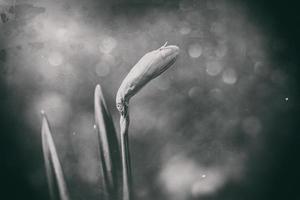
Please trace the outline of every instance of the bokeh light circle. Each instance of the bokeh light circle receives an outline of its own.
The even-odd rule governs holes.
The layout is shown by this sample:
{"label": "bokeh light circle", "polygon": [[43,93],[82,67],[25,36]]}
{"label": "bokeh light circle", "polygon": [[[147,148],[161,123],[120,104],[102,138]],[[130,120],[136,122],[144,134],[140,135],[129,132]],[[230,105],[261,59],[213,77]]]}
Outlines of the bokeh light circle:
{"label": "bokeh light circle", "polygon": [[211,76],[215,76],[219,74],[222,70],[223,68],[222,64],[218,61],[209,61],[206,65],[206,70],[207,74]]}
{"label": "bokeh light circle", "polygon": [[54,66],[58,66],[62,64],[63,62],[63,57],[61,53],[57,52],[53,52],[49,55],[48,59],[48,63],[49,61],[50,65]]}
{"label": "bokeh light circle", "polygon": [[202,54],[202,46],[200,44],[196,43],[195,44],[191,44],[188,48],[188,52],[190,56],[190,57],[195,58],[197,58],[201,56]]}
{"label": "bokeh light circle", "polygon": [[102,53],[107,54],[111,53],[112,50],[117,46],[117,42],[115,38],[114,40],[114,38],[109,36],[110,37],[105,37],[100,43],[99,48]]}
{"label": "bokeh light circle", "polygon": [[199,98],[201,94],[201,88],[197,86],[190,88],[188,92],[188,96],[192,99],[197,98]]}
{"label": "bokeh light circle", "polygon": [[95,70],[97,75],[101,77],[103,77],[107,76],[110,72],[110,66],[106,64],[102,65],[104,64],[98,63],[100,64],[96,65],[96,69]]}
{"label": "bokeh light circle", "polygon": [[235,84],[237,80],[237,75],[235,70],[231,68],[227,68],[229,69],[225,69],[223,72],[222,77],[223,82],[227,84]]}

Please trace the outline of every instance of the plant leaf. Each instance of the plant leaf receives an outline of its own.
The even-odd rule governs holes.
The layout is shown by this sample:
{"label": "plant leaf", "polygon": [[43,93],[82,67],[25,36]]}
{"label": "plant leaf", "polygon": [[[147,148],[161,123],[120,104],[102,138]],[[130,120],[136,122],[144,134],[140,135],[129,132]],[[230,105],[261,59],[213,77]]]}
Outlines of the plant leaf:
{"label": "plant leaf", "polygon": [[106,105],[102,90],[100,85],[97,85],[95,89],[94,98],[94,104],[95,118],[96,128],[98,135],[100,149],[100,153],[102,164],[102,170],[104,178],[104,185],[106,192],[105,196],[109,199],[117,200],[119,197],[119,185],[121,174],[121,170],[120,165],[121,161],[118,142],[117,136],[113,122],[109,111]]}
{"label": "plant leaf", "polygon": [[42,111],[42,128],[41,132],[42,138],[42,145],[45,165],[48,184],[50,195],[53,200],[57,199],[62,200],[70,200],[69,195],[65,181],[61,165],[59,160],[54,142],[52,136],[47,118],[47,117],[44,111]]}

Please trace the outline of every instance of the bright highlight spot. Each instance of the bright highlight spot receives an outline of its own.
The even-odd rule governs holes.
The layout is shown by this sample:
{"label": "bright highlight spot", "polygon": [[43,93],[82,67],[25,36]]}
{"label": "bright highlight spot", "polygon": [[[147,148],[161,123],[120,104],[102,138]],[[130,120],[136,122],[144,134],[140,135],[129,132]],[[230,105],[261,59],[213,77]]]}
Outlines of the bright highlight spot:
{"label": "bright highlight spot", "polygon": [[207,63],[206,66],[206,70],[207,74],[211,76],[215,76],[219,74],[222,71],[223,67],[219,61],[211,61]]}
{"label": "bright highlight spot", "polygon": [[162,183],[169,193],[179,198],[180,197],[184,198],[188,193],[192,185],[197,179],[197,174],[199,177],[199,171],[198,167],[195,162],[186,158],[182,157],[175,157],[167,162],[165,166],[161,172],[160,177]]}
{"label": "bright highlight spot", "polygon": [[[224,172],[220,171],[216,169],[206,168],[201,167],[195,162],[191,159],[181,156],[176,156],[167,162],[163,168],[160,174],[160,180],[163,185],[166,189],[172,196],[173,199],[185,199],[192,194],[195,197],[206,194],[212,193],[221,186],[225,179]],[[202,173],[205,172],[205,174]]]}
{"label": "bright highlight spot", "polygon": [[222,75],[223,82],[227,84],[232,84],[236,83],[237,79],[237,76],[235,70],[231,68],[229,68],[225,70],[224,71]]}
{"label": "bright highlight spot", "polygon": [[202,52],[202,48],[200,44],[196,43],[197,44],[193,44],[189,46],[188,52],[190,56],[190,57],[195,58],[197,58],[201,56]]}
{"label": "bright highlight spot", "polygon": [[286,96],[285,101],[288,101],[290,99],[287,97]]}
{"label": "bright highlight spot", "polygon": [[193,197],[198,197],[202,195],[203,195],[211,194],[212,193],[222,185],[224,181],[224,176],[218,171],[214,169],[207,169],[209,174],[207,176],[202,174],[201,179],[199,179],[195,182],[193,184],[191,188],[191,192]]}

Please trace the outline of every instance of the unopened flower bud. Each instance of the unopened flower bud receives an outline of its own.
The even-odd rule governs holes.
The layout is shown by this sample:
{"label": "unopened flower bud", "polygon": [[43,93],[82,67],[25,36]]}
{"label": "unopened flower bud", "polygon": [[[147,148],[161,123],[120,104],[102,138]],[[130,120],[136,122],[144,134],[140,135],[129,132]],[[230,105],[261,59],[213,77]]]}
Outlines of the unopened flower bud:
{"label": "unopened flower bud", "polygon": [[126,113],[127,106],[131,97],[133,96],[143,87],[150,81],[158,76],[170,67],[176,60],[179,54],[179,47],[172,45],[167,45],[167,42],[165,45],[156,50],[150,52],[144,55],[130,71],[123,81],[117,93],[116,100],[116,104],[118,109],[122,114]]}

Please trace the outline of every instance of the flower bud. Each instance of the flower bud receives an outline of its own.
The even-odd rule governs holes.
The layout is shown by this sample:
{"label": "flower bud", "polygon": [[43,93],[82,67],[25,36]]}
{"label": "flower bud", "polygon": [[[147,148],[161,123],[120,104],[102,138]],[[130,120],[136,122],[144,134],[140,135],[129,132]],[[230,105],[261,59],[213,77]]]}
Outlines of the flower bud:
{"label": "flower bud", "polygon": [[126,112],[126,108],[128,104],[131,97],[133,96],[143,87],[151,80],[157,77],[171,66],[176,60],[179,54],[179,47],[172,45],[167,45],[167,42],[165,45],[156,50],[150,52],[144,55],[130,71],[123,81],[117,93],[116,99],[116,103],[118,110],[122,113]]}

